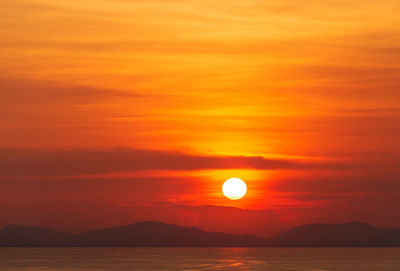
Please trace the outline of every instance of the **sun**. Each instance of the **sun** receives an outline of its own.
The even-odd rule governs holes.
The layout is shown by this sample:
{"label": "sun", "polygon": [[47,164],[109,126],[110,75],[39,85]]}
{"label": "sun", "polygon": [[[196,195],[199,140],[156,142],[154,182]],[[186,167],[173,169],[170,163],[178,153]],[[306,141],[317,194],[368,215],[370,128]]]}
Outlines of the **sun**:
{"label": "sun", "polygon": [[246,193],[247,192],[247,188],[246,183],[242,180],[238,178],[230,178],[223,183],[222,190],[223,194],[229,199],[234,200],[238,200],[242,198]]}

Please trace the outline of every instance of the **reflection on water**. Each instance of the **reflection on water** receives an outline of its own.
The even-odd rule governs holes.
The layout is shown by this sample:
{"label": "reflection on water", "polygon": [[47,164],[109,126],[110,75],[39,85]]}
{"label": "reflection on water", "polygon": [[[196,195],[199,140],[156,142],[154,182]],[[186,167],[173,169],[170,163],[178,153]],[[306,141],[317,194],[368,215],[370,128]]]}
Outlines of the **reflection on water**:
{"label": "reflection on water", "polygon": [[400,248],[0,248],[0,270],[27,270],[34,271],[47,270],[76,271],[123,270],[245,270],[283,270],[326,271],[330,270],[353,271],[400,271]]}

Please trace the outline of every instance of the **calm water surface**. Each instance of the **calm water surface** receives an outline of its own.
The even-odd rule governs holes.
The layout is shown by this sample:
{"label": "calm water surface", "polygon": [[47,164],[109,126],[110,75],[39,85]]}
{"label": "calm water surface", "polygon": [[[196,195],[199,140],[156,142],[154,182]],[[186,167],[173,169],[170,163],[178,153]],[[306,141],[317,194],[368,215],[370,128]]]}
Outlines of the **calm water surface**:
{"label": "calm water surface", "polygon": [[0,248],[0,270],[57,270],[67,271],[131,270],[259,270],[292,270],[323,271],[327,270],[364,271],[400,271],[400,248]]}

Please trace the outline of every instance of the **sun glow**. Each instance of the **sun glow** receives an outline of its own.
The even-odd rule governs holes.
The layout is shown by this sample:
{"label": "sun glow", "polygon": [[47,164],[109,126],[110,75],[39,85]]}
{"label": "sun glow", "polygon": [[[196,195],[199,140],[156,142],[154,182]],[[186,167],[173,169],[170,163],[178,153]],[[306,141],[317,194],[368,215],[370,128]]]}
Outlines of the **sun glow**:
{"label": "sun glow", "polygon": [[247,191],[247,187],[244,181],[238,178],[231,178],[227,180],[223,183],[222,190],[223,193],[228,199],[235,200],[241,199],[246,193]]}

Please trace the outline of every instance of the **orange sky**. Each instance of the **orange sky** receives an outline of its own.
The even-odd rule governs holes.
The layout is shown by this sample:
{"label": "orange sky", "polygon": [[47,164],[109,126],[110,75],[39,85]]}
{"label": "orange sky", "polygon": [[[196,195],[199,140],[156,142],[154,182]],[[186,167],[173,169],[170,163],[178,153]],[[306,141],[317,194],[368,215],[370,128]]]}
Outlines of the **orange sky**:
{"label": "orange sky", "polygon": [[[399,166],[400,144],[400,35],[399,2],[394,0],[373,1],[309,0],[298,1],[156,0],[79,0],[15,0],[3,2],[0,12],[0,178],[0,225],[14,223],[52,226],[61,229],[77,231],[89,228],[123,224],[139,220],[152,219],[187,225],[197,225],[212,230],[256,233],[264,236],[293,225],[312,222],[360,220],[379,226],[400,226],[396,208],[400,202]],[[222,181],[235,176],[245,180],[249,188],[247,196],[240,201],[230,201],[221,196]],[[232,221],[249,221],[236,227]],[[227,216],[216,220],[224,212]]]}

